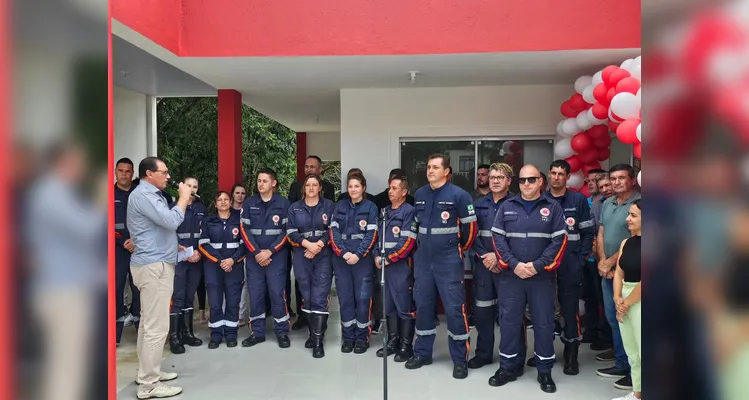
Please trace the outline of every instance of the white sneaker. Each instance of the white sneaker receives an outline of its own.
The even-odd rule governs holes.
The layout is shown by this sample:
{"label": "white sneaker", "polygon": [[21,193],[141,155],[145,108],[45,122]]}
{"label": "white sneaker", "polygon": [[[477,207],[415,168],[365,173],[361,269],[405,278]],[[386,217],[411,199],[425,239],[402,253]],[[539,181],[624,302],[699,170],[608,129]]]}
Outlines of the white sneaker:
{"label": "white sneaker", "polygon": [[181,387],[171,386],[159,382],[151,388],[147,388],[143,386],[139,386],[137,393],[137,398],[140,399],[161,398],[172,397],[178,395],[183,392]]}
{"label": "white sneaker", "polygon": [[[176,379],[177,379],[178,375],[176,372],[167,372],[161,371],[159,381],[161,382],[170,381]],[[135,381],[137,385],[141,385],[141,383],[136,379]]]}
{"label": "white sneaker", "polygon": [[630,392],[630,393],[623,397],[621,397],[613,399],[614,400],[639,400],[634,394],[634,392]]}
{"label": "white sneaker", "polygon": [[123,322],[123,326],[126,327],[132,326],[134,322],[132,314],[128,314],[125,318]]}

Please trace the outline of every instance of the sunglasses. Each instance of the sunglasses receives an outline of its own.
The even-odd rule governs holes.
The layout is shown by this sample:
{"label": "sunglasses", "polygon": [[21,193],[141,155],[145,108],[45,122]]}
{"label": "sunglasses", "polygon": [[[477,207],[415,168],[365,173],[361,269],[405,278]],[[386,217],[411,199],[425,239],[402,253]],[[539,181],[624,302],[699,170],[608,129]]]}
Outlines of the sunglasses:
{"label": "sunglasses", "polygon": [[527,182],[531,184],[535,184],[538,179],[540,179],[540,177],[519,177],[518,180],[520,184],[524,184]]}

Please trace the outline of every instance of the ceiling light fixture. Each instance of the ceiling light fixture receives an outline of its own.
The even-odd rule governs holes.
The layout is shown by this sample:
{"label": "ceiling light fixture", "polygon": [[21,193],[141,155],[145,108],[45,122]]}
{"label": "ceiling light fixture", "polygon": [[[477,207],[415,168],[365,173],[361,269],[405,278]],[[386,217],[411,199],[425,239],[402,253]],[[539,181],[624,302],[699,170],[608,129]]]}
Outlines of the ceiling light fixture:
{"label": "ceiling light fixture", "polygon": [[413,85],[416,83],[416,77],[418,73],[419,75],[419,71],[409,71],[410,79],[410,84]]}

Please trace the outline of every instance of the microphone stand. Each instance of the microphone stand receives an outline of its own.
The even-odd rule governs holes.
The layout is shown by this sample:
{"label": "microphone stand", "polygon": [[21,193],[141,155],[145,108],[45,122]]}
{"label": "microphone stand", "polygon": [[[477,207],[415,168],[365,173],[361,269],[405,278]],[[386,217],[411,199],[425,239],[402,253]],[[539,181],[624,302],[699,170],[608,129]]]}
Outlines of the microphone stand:
{"label": "microphone stand", "polygon": [[383,316],[383,320],[381,320],[381,325],[384,326],[384,330],[382,338],[383,346],[383,399],[388,400],[388,385],[387,362],[388,357],[387,350],[387,344],[389,333],[387,323],[386,308],[385,304],[386,300],[386,296],[385,273],[386,269],[385,264],[385,250],[387,221],[387,207],[382,209],[380,217],[381,227],[380,233],[381,265],[381,278],[380,282],[382,298]]}

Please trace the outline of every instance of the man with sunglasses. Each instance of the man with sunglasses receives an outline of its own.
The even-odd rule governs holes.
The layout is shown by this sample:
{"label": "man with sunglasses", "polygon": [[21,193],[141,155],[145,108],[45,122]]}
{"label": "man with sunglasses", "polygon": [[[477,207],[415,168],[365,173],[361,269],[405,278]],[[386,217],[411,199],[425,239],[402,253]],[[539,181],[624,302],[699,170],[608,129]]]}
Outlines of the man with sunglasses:
{"label": "man with sunglasses", "polygon": [[490,386],[501,386],[515,380],[523,374],[524,348],[522,329],[524,311],[527,303],[530,307],[534,333],[534,352],[538,374],[537,379],[543,392],[554,393],[557,388],[550,374],[556,358],[553,345],[554,333],[554,299],[556,295],[556,270],[561,263],[568,241],[562,206],[547,193],[542,191],[541,172],[534,165],[525,165],[518,175],[520,194],[501,204],[491,230],[498,264],[504,271],[498,275],[497,291],[500,314],[500,367],[489,381]]}

